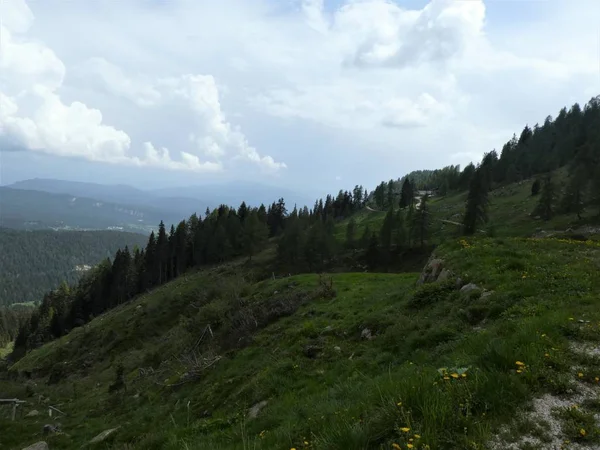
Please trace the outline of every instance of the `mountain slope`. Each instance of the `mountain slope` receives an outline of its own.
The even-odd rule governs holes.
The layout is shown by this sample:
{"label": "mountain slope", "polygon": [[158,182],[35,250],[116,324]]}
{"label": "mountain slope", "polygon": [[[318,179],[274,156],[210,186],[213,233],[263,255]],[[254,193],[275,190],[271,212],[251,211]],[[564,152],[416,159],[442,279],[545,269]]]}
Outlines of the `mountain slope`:
{"label": "mountain slope", "polygon": [[[248,284],[249,267],[241,262],[189,274],[104,315],[64,337],[28,354],[10,370],[15,373],[30,374],[37,383],[27,408],[38,408],[38,394],[48,397],[68,415],[59,418],[65,433],[48,437],[52,449],[79,447],[103,430],[122,425],[110,438],[114,448],[166,449],[191,448],[231,449],[254,448],[390,448],[394,443],[403,448],[457,449],[484,448],[497,426],[510,421],[518,407],[538,395],[567,392],[577,370],[592,384],[600,369],[595,360],[582,361],[569,347],[569,341],[597,339],[598,312],[596,295],[600,281],[595,275],[600,259],[599,244],[549,239],[477,239],[447,242],[435,251],[436,262],[426,271],[432,282],[416,286],[419,274],[335,274],[331,284],[319,282],[318,275],[303,275]],[[16,425],[0,422],[0,429],[11,447],[33,442],[44,418],[21,418]],[[109,393],[118,364],[122,364],[126,388]],[[5,383],[8,394],[26,397],[24,384]],[[455,276],[478,287],[468,292],[456,288]],[[434,281],[442,266],[453,273],[447,281]],[[259,411],[255,420],[247,416],[251,406]],[[588,436],[597,439],[596,429],[588,427]],[[589,438],[581,435],[577,440],[585,444]],[[584,369],[570,369],[578,362]]]}
{"label": "mountain slope", "polygon": [[21,303],[41,301],[45,293],[58,287],[62,281],[72,283],[78,280],[87,266],[93,266],[105,258],[113,258],[116,251],[128,245],[131,250],[135,244],[143,248],[148,238],[142,234],[111,231],[69,231],[65,232],[45,231],[25,231],[5,229],[0,228],[0,268],[0,306]]}
{"label": "mountain slope", "polygon": [[15,189],[0,187],[0,226],[19,229],[77,228],[82,229],[105,229],[111,227],[121,227],[127,230],[139,231],[145,234],[157,226],[160,220],[180,220],[180,215],[176,219],[172,215],[151,207],[130,206],[125,204],[115,203],[106,203],[96,199],[64,194],[55,194],[39,191]]}

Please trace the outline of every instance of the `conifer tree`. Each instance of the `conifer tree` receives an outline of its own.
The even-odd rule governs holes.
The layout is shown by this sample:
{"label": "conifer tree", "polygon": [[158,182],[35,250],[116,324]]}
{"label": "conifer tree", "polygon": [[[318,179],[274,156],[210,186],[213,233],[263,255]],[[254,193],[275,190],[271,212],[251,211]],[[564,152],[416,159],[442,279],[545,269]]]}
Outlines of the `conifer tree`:
{"label": "conifer tree", "polygon": [[408,207],[412,209],[414,202],[414,194],[415,194],[413,186],[407,176],[404,181],[401,189],[401,193],[399,205],[401,209]]}
{"label": "conifer tree", "polygon": [[471,178],[463,222],[463,232],[467,235],[471,235],[475,233],[478,225],[487,222],[488,192],[486,181],[481,170],[477,169]]}
{"label": "conifer tree", "polygon": [[567,184],[565,193],[561,202],[561,210],[565,213],[575,213],[580,221],[581,219],[581,214],[584,210],[584,204],[585,190],[587,183],[585,176],[582,169],[575,169],[571,175]]}
{"label": "conifer tree", "polygon": [[543,220],[547,221],[551,219],[554,214],[555,192],[555,186],[553,181],[551,175],[547,175],[544,180],[544,182],[541,191],[540,199],[533,213],[540,215]]}
{"label": "conifer tree", "polygon": [[539,179],[535,179],[535,180],[532,185],[531,190],[531,196],[535,196],[539,194],[541,186],[541,183]]}
{"label": "conifer tree", "polygon": [[244,252],[249,258],[250,261],[258,250],[262,248],[268,236],[268,230],[266,224],[261,223],[257,212],[251,212],[246,218],[243,229],[243,246]]}
{"label": "conifer tree", "polygon": [[386,214],[380,232],[381,247],[384,252],[389,252],[391,249],[393,229],[394,229],[394,215],[393,208],[390,208]]}
{"label": "conifer tree", "polygon": [[396,246],[400,247],[404,247],[406,245],[407,231],[406,233],[405,215],[402,210],[398,210],[396,214],[395,223],[395,234],[394,239]]}
{"label": "conifer tree", "polygon": [[365,253],[365,257],[367,264],[371,269],[375,268],[378,264],[380,258],[379,245],[379,239],[376,233],[372,233],[368,239]]}

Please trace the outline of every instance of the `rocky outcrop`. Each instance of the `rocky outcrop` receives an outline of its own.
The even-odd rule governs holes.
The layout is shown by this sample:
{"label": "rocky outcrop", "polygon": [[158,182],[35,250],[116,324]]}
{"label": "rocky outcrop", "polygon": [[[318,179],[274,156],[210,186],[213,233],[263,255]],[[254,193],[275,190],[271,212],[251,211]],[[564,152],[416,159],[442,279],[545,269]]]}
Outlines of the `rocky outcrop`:
{"label": "rocky outcrop", "polygon": [[262,409],[266,406],[267,406],[267,401],[262,401],[258,403],[251,407],[248,413],[248,417],[249,419],[253,419],[257,417]]}
{"label": "rocky outcrop", "polygon": [[[427,263],[422,272],[417,283],[419,285],[433,282],[438,281],[438,277],[444,272],[444,262],[441,258],[435,258],[432,256]],[[444,273],[444,277],[448,277],[452,275],[448,270]]]}

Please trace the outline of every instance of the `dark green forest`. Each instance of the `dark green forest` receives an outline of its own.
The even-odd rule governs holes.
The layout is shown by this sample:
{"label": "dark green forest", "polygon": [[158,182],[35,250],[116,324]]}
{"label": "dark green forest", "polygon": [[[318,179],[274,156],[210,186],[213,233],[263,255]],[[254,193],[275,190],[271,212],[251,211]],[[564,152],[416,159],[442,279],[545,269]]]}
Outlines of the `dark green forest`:
{"label": "dark green forest", "polygon": [[0,228],[0,299],[0,307],[16,303],[39,302],[47,291],[58,287],[64,281],[70,284],[75,283],[83,273],[76,270],[76,266],[95,265],[103,259],[114,255],[117,250],[126,246],[145,245],[146,237],[140,234],[111,231],[67,231],[63,232],[47,231],[25,231]]}
{"label": "dark green forest", "polygon": [[[407,251],[427,247],[430,221],[427,196],[415,203],[415,192],[421,189],[430,189],[442,194],[468,191],[463,222],[463,234],[471,234],[487,220],[487,191],[517,181],[539,176],[540,204],[535,214],[546,220],[555,213],[572,212],[579,214],[590,204],[600,205],[600,97],[595,97],[582,108],[577,104],[561,110],[555,119],[548,116],[542,125],[528,126],[503,145],[500,154],[495,150],[485,153],[480,164],[470,164],[462,170],[456,165],[437,170],[414,172],[395,181],[383,182],[369,195],[362,186],[317,201],[312,208],[288,209],[283,198],[270,205],[251,208],[244,203],[237,209],[224,205],[212,211],[207,210],[203,216],[195,214],[167,230],[162,221],[157,234],[152,233],[143,248],[133,250],[127,246],[117,251],[113,259],[107,258],[75,284],[64,284],[58,289],[42,296],[40,308],[21,326],[16,340],[14,357],[57,337],[143,292],[176,278],[190,268],[221,263],[244,255],[249,261],[271,242],[277,247],[277,263],[273,269],[287,273],[305,271],[318,272],[328,269],[341,260],[351,258],[353,263],[370,268],[390,265]],[[357,237],[354,221],[348,221],[345,243],[334,237],[336,222],[347,218],[368,205],[389,210],[380,229],[367,229]],[[571,175],[567,185],[556,188],[548,174],[566,165]]]}

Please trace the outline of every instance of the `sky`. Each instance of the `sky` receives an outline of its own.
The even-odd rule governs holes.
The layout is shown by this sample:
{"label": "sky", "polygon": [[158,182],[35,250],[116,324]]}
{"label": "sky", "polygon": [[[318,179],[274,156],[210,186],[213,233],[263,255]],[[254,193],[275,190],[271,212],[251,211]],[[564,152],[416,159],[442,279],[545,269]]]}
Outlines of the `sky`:
{"label": "sky", "polygon": [[35,177],[127,184],[144,188],[252,180],[305,192],[334,192],[361,184],[370,189],[382,180],[396,179],[411,171],[479,161],[484,152],[500,148],[514,134],[577,102],[583,104],[600,93],[600,2],[596,0],[561,1],[491,0],[129,0],[120,1],[0,0],[0,185]]}

